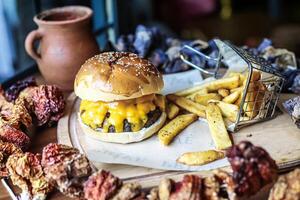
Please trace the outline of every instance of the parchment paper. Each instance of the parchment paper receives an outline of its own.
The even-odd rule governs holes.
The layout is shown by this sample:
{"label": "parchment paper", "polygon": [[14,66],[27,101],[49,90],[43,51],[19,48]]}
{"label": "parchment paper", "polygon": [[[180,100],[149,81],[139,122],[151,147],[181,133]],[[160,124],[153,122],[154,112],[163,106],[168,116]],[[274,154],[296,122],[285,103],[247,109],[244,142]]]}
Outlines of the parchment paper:
{"label": "parchment paper", "polygon": [[[203,120],[199,119],[188,127],[176,137],[174,141],[168,146],[164,146],[159,143],[157,135],[155,135],[148,139],[139,143],[125,144],[119,144],[107,143],[92,139],[84,135],[80,136],[84,141],[85,145],[84,145],[90,159],[98,162],[126,164],[145,167],[169,170],[186,170],[190,171],[209,170],[229,165],[227,159],[222,159],[206,165],[200,166],[192,166],[192,167],[177,163],[176,160],[180,155],[186,152],[214,149],[214,144],[209,131],[207,123]],[[164,76],[165,86],[163,90],[163,95],[190,87],[201,82],[202,78],[198,70],[192,70],[191,71]]]}

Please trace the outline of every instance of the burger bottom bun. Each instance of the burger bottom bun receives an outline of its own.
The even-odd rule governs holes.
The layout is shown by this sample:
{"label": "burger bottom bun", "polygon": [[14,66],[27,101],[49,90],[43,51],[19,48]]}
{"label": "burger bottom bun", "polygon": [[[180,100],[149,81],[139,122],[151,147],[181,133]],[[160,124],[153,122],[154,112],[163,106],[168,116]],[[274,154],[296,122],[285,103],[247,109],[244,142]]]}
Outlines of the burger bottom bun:
{"label": "burger bottom bun", "polygon": [[146,139],[150,137],[155,133],[163,126],[165,121],[166,121],[166,113],[164,112],[163,111],[159,119],[153,124],[150,127],[141,129],[140,131],[134,132],[111,133],[105,133],[98,131],[94,130],[88,126],[84,124],[79,115],[79,120],[83,131],[86,135],[94,139],[106,142],[117,143],[126,144],[135,142],[139,142]]}

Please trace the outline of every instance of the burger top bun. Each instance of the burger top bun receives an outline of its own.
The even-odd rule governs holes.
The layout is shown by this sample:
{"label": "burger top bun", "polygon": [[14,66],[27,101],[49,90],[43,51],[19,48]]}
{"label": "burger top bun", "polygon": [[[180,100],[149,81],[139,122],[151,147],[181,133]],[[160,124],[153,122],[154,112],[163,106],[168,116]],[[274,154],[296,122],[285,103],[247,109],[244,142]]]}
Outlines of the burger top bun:
{"label": "burger top bun", "polygon": [[140,58],[135,53],[121,52],[105,52],[88,59],[82,66],[75,78],[74,88],[76,95],[85,100],[96,101],[103,101],[107,102],[137,98],[149,94],[158,93],[163,87],[163,81],[162,76],[155,66],[145,59]]}

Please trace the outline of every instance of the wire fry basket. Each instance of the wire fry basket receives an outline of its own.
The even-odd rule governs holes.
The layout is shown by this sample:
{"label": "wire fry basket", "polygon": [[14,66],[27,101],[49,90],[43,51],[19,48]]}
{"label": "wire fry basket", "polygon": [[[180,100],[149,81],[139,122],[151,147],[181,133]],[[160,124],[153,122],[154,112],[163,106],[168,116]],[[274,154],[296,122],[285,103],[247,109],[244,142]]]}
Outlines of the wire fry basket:
{"label": "wire fry basket", "polygon": [[[280,73],[276,70],[262,58],[257,56],[252,55],[246,51],[226,41],[217,40],[214,40],[219,50],[218,58],[213,58],[202,53],[192,47],[185,45],[182,49],[180,57],[188,65],[208,75],[212,75],[216,78],[220,77],[218,73],[221,65],[223,63],[230,65],[230,63],[238,63],[239,66],[238,71],[246,76],[246,78],[243,85],[244,85],[236,119],[234,119],[235,123],[232,123],[229,128],[230,130],[235,131],[245,126],[255,123],[268,120],[274,118],[277,103],[283,86],[284,80]],[[208,71],[199,66],[189,61],[185,53],[187,51],[191,51],[207,61],[211,61],[215,63],[215,67],[213,71]]]}

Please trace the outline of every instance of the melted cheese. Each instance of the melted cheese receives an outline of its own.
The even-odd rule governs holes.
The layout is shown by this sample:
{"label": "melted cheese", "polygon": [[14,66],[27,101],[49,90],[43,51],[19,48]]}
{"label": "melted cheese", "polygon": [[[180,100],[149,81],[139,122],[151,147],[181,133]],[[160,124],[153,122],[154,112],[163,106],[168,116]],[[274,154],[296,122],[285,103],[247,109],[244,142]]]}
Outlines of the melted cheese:
{"label": "melted cheese", "polygon": [[[160,96],[157,97],[153,95],[150,97],[148,96],[139,98],[134,101],[125,101],[111,102],[111,103],[99,101],[95,102],[84,100],[81,101],[80,108],[80,113],[82,121],[87,125],[94,129],[102,127],[103,132],[108,132],[110,126],[113,125],[117,133],[123,132],[125,118],[131,124],[131,128],[133,132],[141,130],[144,126],[148,119],[147,114],[151,111],[155,110],[158,105],[162,110],[165,108],[161,108],[161,105],[164,105],[164,99]],[[107,113],[109,113],[109,117],[105,120]]]}

